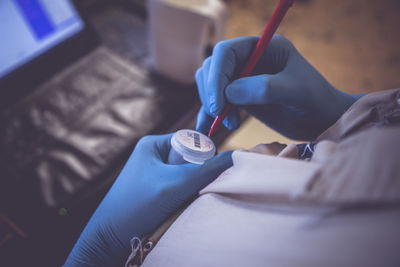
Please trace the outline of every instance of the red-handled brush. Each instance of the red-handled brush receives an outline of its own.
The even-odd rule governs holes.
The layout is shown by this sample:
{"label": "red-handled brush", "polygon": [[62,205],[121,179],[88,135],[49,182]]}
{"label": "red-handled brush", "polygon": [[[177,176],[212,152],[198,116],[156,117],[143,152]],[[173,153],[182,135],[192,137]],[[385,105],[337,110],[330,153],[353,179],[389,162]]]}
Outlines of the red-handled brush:
{"label": "red-handled brush", "polygon": [[[257,43],[256,46],[248,60],[241,74],[238,78],[246,77],[251,75],[255,67],[268,45],[273,35],[276,31],[280,23],[285,15],[287,11],[291,6],[295,0],[280,0],[280,1],[270,20],[265,29],[263,34]],[[211,137],[215,133],[222,123],[224,119],[229,113],[231,108],[231,104],[227,103],[224,109],[221,114],[216,117],[207,136]]]}

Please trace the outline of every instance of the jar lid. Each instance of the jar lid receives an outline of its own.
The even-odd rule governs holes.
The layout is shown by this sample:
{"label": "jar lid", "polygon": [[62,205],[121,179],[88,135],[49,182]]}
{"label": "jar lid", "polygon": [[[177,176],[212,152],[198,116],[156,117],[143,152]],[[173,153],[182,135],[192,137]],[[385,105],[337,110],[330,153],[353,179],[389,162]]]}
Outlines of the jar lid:
{"label": "jar lid", "polygon": [[211,158],[215,155],[216,149],[214,144],[212,140],[205,135],[199,132],[192,130],[187,129],[183,129],[176,132],[173,136],[171,140],[171,145],[175,150],[177,152],[182,155],[183,159],[189,162],[197,164],[203,164],[207,160]]}

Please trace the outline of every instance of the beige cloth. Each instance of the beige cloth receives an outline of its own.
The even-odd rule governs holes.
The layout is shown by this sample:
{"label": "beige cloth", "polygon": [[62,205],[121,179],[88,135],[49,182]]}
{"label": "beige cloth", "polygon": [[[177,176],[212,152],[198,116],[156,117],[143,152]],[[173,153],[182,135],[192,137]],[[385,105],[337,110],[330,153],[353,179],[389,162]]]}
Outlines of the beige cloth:
{"label": "beige cloth", "polygon": [[309,197],[320,201],[337,202],[359,204],[363,203],[400,202],[400,106],[399,101],[400,89],[393,89],[367,95],[358,101],[332,126],[317,139],[318,144],[312,160],[321,162],[324,166],[315,178],[315,183],[310,190]]}
{"label": "beige cloth", "polygon": [[314,154],[310,162],[283,157],[294,153],[295,146],[291,145],[278,152],[275,145],[270,150],[274,156],[238,151],[233,153],[234,165],[203,190],[200,197],[189,206],[168,230],[145,260],[143,266],[400,266],[400,255],[397,250],[400,245],[400,146],[399,97],[400,89],[395,89],[367,95],[358,101],[330,128],[318,138]]}

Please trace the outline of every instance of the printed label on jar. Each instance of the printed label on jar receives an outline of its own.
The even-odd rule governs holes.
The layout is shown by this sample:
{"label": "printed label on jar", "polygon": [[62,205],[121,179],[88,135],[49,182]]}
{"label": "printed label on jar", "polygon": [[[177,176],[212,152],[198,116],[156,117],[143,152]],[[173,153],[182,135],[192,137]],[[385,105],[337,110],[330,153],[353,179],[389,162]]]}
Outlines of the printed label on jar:
{"label": "printed label on jar", "polygon": [[206,136],[198,132],[190,130],[184,130],[178,132],[177,139],[181,144],[190,149],[197,151],[206,152],[212,150],[214,145],[213,144],[211,140]]}

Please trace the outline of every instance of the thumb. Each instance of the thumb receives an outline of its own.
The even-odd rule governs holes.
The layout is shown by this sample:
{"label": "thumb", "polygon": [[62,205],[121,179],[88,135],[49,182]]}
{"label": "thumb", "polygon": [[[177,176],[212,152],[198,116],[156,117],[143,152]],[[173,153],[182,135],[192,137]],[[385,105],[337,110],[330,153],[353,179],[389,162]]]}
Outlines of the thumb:
{"label": "thumb", "polygon": [[214,180],[224,171],[229,168],[233,165],[232,158],[232,151],[228,151],[220,154],[206,161],[203,165],[199,166],[191,166],[197,168],[196,175],[193,175],[186,180],[187,186],[186,188],[190,187],[193,194],[198,192],[207,185]]}
{"label": "thumb", "polygon": [[130,157],[129,161],[134,161],[136,157],[140,157],[144,160],[156,160],[165,162],[168,157],[170,149],[170,142],[173,132],[169,134],[161,135],[151,135],[142,137],[138,142],[135,147],[134,151]]}
{"label": "thumb", "polygon": [[210,159],[205,162],[200,170],[201,171],[218,173],[218,175],[228,168],[232,166],[233,165],[232,156],[233,151],[227,151],[222,153],[221,153]]}
{"label": "thumb", "polygon": [[199,111],[197,117],[196,127],[196,131],[198,131],[206,135],[207,135],[213,122],[214,118],[207,114],[203,106],[202,106]]}
{"label": "thumb", "polygon": [[225,92],[226,98],[230,103],[238,105],[246,105],[269,104],[281,104],[285,102],[287,95],[285,88],[285,81],[279,77],[281,75],[279,74],[265,74],[247,77],[238,79],[229,84],[226,88]]}

